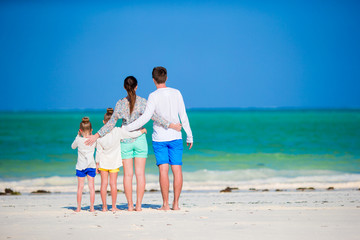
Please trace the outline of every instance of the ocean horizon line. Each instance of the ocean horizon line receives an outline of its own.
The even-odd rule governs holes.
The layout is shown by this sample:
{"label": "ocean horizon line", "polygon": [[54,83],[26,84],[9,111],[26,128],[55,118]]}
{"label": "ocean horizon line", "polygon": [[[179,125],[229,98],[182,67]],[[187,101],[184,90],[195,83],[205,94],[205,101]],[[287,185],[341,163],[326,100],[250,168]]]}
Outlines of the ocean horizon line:
{"label": "ocean horizon line", "polygon": [[[360,107],[293,107],[289,106],[285,107],[279,107],[276,106],[272,107],[214,107],[216,108],[210,107],[201,107],[187,108],[186,110],[190,112],[236,112],[259,111],[360,111]],[[51,108],[49,109],[0,109],[0,113],[46,113],[46,112],[50,113],[55,112],[55,113],[74,112],[103,112],[105,108]]]}

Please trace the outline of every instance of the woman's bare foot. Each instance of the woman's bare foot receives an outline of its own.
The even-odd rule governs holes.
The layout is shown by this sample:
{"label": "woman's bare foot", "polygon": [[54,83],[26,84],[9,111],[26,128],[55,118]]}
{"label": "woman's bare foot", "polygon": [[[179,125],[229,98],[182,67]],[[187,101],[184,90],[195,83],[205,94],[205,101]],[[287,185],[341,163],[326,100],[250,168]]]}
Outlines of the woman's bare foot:
{"label": "woman's bare foot", "polygon": [[164,210],[162,211],[170,210],[170,209],[169,205],[163,205],[162,207],[157,209],[158,210]]}
{"label": "woman's bare foot", "polygon": [[81,210],[82,209],[78,207],[75,211],[74,209],[75,212],[80,212]]}
{"label": "woman's bare foot", "polygon": [[102,211],[104,212],[108,211],[107,206],[103,206]]}
{"label": "woman's bare foot", "polygon": [[141,205],[140,207],[136,206],[135,209],[135,211],[142,211]]}
{"label": "woman's bare foot", "polygon": [[90,210],[90,212],[95,212],[95,211],[94,207],[91,207]]}
{"label": "woman's bare foot", "polygon": [[114,208],[113,206],[112,211],[113,212],[119,211],[121,210],[116,207]]}
{"label": "woman's bare foot", "polygon": [[133,203],[129,203],[128,206],[128,211],[134,211],[134,208]]}

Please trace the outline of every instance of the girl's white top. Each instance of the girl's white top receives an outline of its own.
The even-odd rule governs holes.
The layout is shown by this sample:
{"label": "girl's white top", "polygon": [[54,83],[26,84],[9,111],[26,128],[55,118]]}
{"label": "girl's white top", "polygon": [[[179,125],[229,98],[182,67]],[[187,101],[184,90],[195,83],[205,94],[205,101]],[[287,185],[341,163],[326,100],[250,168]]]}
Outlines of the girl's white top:
{"label": "girl's white top", "polygon": [[78,155],[76,167],[77,170],[83,170],[87,168],[96,168],[96,166],[94,160],[94,153],[96,144],[95,143],[90,146],[86,145],[85,142],[87,138],[80,137],[78,134],[71,146],[73,150],[74,149],[78,148]]}
{"label": "girl's white top", "polygon": [[111,130],[111,132],[97,140],[96,162],[99,163],[99,167],[105,169],[114,169],[118,168],[122,166],[121,147],[120,140],[127,138],[136,138],[143,134],[139,131],[130,132],[118,127],[116,127]]}

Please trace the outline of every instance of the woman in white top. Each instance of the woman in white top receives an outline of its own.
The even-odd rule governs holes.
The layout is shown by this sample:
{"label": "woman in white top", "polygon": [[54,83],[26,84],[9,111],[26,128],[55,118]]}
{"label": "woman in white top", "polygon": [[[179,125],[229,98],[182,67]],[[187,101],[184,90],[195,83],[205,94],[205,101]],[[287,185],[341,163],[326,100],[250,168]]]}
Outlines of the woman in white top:
{"label": "woman in white top", "polygon": [[[101,178],[101,186],[100,190],[103,207],[103,211],[107,211],[107,207],[106,200],[107,196],[108,176],[110,176],[110,184],[112,200],[112,211],[114,212],[120,210],[116,207],[117,191],[117,178],[120,166],[122,166],[122,161],[120,140],[127,138],[136,138],[145,133],[146,133],[146,129],[142,129],[139,131],[129,132],[121,128],[115,127],[108,134],[101,138],[97,140],[96,167],[98,172],[100,170]],[[113,108],[108,108],[106,113],[104,117],[103,123],[106,124],[112,116],[113,112]]]}
{"label": "woman in white top", "polygon": [[76,212],[80,212],[81,208],[82,193],[84,187],[85,177],[87,176],[90,193],[90,212],[94,212],[94,201],[95,197],[94,180],[96,174],[95,170],[94,153],[96,144],[94,143],[90,146],[85,144],[86,138],[91,135],[92,131],[92,127],[88,117],[83,117],[80,126],[79,132],[71,146],[73,150],[74,149],[78,148],[78,155],[76,167],[76,175],[78,179],[77,200],[77,207]]}

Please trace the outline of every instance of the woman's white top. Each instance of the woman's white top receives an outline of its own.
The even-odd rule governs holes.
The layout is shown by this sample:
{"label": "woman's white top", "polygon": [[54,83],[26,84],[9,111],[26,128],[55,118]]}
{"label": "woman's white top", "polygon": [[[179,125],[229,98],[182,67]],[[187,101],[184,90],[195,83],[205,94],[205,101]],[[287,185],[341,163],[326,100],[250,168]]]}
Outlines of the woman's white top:
{"label": "woman's white top", "polygon": [[108,169],[114,169],[118,168],[122,166],[121,147],[120,140],[127,138],[136,138],[143,134],[139,131],[130,132],[118,127],[116,127],[111,130],[111,132],[100,138],[97,141],[96,163],[99,163],[99,168]]}
{"label": "woman's white top", "polygon": [[76,167],[77,170],[83,170],[87,168],[96,168],[96,166],[94,160],[94,153],[96,144],[94,142],[93,144],[89,146],[84,143],[88,139],[77,135],[74,141],[71,146],[73,150],[74,149],[78,148],[78,155]]}

